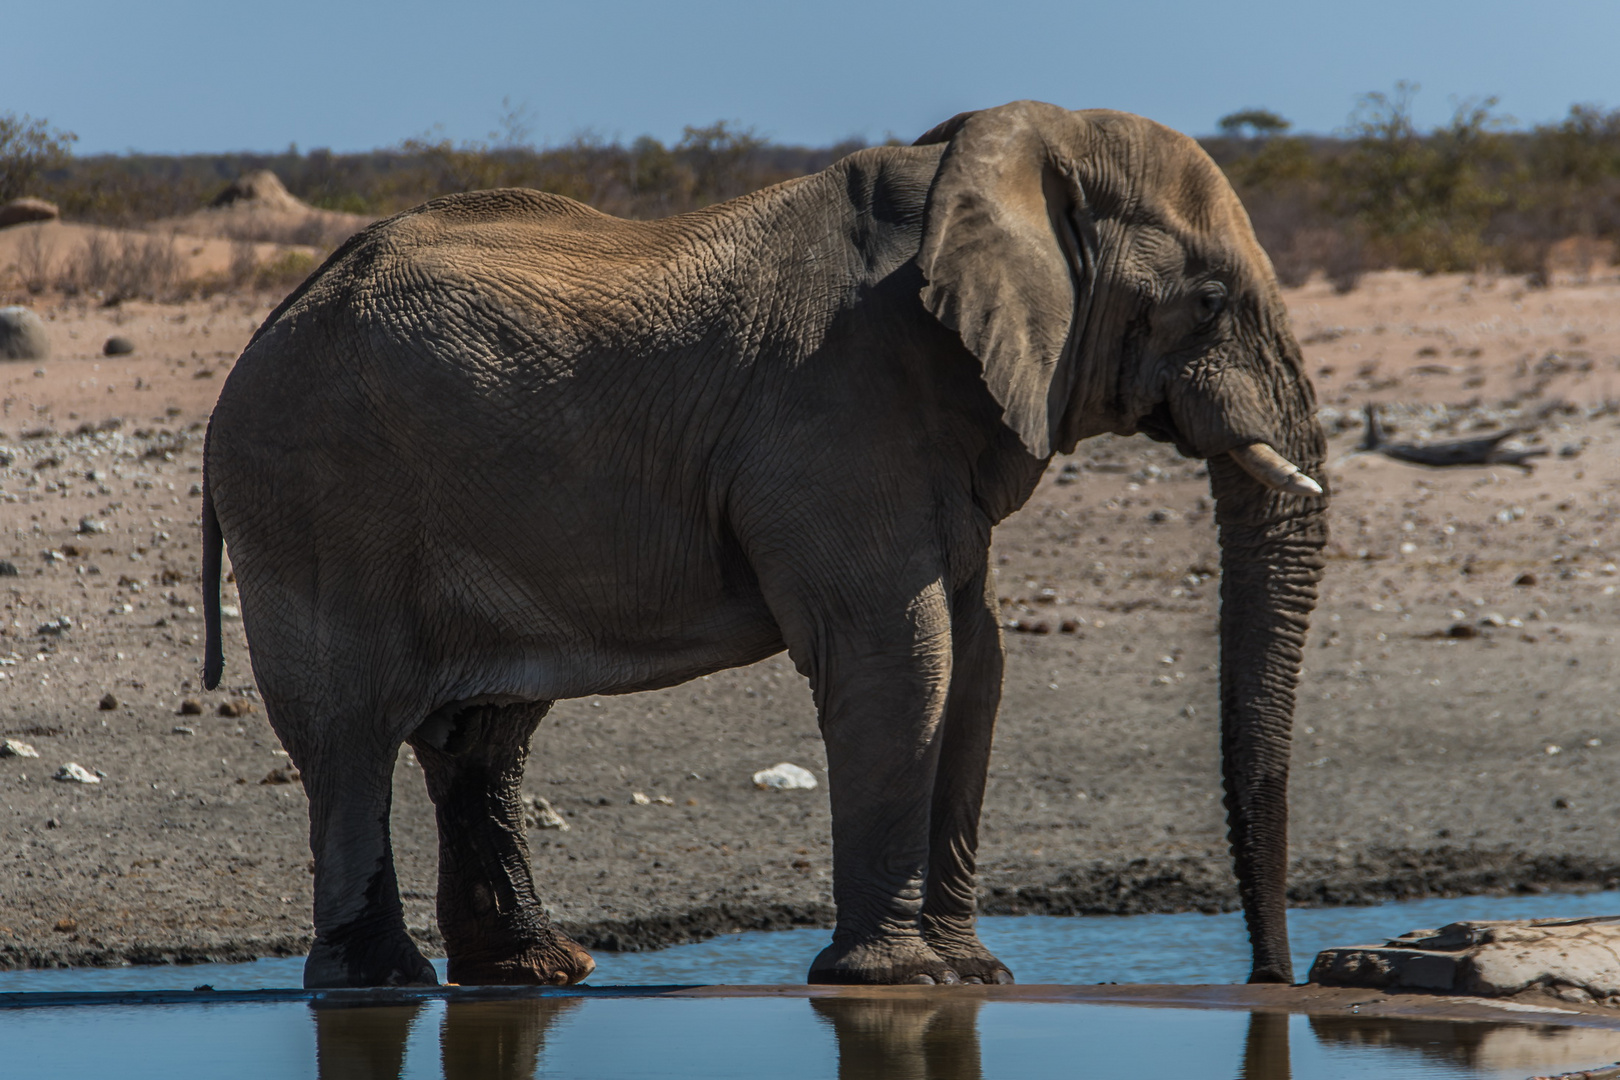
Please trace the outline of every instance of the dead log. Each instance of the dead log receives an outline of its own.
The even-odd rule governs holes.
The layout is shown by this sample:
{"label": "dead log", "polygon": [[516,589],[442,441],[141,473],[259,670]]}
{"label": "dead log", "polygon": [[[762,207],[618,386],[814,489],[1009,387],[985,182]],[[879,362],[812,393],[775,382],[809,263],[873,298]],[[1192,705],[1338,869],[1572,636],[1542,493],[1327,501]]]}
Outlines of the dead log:
{"label": "dead log", "polygon": [[1394,442],[1388,441],[1379,418],[1376,406],[1368,405],[1365,410],[1366,426],[1360,450],[1364,452],[1375,452],[1399,461],[1431,467],[1447,467],[1473,465],[1511,465],[1528,471],[1534,468],[1529,459],[1548,454],[1549,450],[1544,447],[1513,449],[1501,445],[1511,438],[1522,433],[1523,429],[1513,428],[1481,437],[1425,443]]}

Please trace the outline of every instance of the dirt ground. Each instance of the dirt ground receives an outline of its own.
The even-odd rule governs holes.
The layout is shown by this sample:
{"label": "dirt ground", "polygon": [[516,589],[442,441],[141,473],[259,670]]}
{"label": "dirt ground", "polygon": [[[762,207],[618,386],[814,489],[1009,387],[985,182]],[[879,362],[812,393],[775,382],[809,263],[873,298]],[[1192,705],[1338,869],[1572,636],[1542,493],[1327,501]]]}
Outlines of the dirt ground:
{"label": "dirt ground", "polygon": [[[1330,427],[1334,541],[1299,700],[1293,773],[1294,898],[1303,905],[1494,890],[1616,887],[1620,882],[1620,704],[1615,697],[1620,605],[1620,277],[1529,290],[1522,279],[1372,274],[1347,296],[1313,284],[1287,297]],[[32,299],[54,338],[50,361],[0,364],[0,556],[17,570],[0,580],[0,733],[40,756],[0,758],[0,966],[239,958],[303,950],[311,933],[305,799],[288,766],[255,695],[240,623],[227,621],[225,686],[200,693],[199,498],[201,431],[224,374],[271,304],[265,297],[222,297],[173,305]],[[1143,439],[1102,438],[1057,461],[1029,505],[997,531],[995,557],[1010,660],[982,837],[983,901],[988,912],[1131,912],[1233,907],[1219,796],[1216,700],[1217,553],[1203,468]],[[826,922],[830,914],[826,791],[757,791],[750,775],[783,760],[825,773],[806,685],[782,656],[665,691],[560,703],[538,732],[525,790],[551,800],[572,828],[531,831],[536,878],[558,918],[593,947],[639,948],[730,929]],[[1522,442],[1549,450],[1531,473],[1508,467],[1426,470],[1357,451],[1363,403],[1379,400],[1396,439],[1444,438],[1520,425]],[[409,924],[432,949],[435,834],[419,768],[402,752],[396,776],[395,847]],[[116,331],[137,343],[133,355],[103,357],[101,343]],[[101,778],[96,785],[52,779],[70,761]]]}

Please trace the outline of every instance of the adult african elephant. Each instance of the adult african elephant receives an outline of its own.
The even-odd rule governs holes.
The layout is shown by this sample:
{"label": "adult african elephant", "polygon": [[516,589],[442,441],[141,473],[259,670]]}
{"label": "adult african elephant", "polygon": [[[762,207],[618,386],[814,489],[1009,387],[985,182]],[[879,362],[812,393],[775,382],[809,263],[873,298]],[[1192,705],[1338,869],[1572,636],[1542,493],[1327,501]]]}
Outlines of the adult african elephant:
{"label": "adult african elephant", "polygon": [[261,326],[227,380],[209,427],[204,501],[208,686],[221,676],[217,590],[222,536],[232,555],[258,687],[310,797],[316,935],[306,986],[434,982],[403,926],[388,835],[391,768],[403,740],[419,755],[440,827],[439,917],[454,982],[561,983],[584,979],[594,962],[547,921],[534,894],[517,797],[529,736],[554,699],[661,688],[786,650],[812,685],[829,762],[837,930],[808,972],[812,982],[1010,981],[1011,975],[975,936],[974,849],[1004,659],[986,559],[992,527],[1027,500],[1052,454],[1100,432],[1144,432],[1209,462],[1222,544],[1222,732],[1230,832],[1259,981],[1291,978],[1285,926],[1286,784],[1292,707],[1325,534],[1323,493],[1306,475],[1325,454],[1311,390],[1268,261],[1223,174],[1192,140],[1137,116],[1022,102],[954,118],[910,146],[863,149],[822,172],[674,219],[631,223],[550,194],[506,189],[445,197],[380,223],[349,241]]}

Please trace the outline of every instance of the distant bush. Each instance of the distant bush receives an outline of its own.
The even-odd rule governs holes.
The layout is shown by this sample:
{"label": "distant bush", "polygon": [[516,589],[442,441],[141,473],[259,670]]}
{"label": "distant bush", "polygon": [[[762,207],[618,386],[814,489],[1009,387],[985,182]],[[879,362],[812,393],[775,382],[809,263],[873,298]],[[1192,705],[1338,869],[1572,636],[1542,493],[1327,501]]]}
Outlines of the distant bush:
{"label": "distant bush", "polygon": [[8,112],[0,115],[0,203],[26,195],[37,194],[31,188],[38,176],[47,170],[59,167],[71,159],[71,144],[78,138],[75,134],[50,128],[45,120]]}
{"label": "distant bush", "polygon": [[[1344,131],[1333,137],[1293,135],[1287,118],[1264,108],[1249,108],[1225,115],[1204,145],[1233,181],[1283,282],[1294,285],[1322,272],[1340,289],[1351,289],[1368,268],[1394,267],[1433,271],[1493,268],[1541,274],[1555,245],[1577,239],[1596,252],[1620,239],[1620,112],[1576,104],[1562,122],[1512,131],[1491,97],[1462,104],[1449,123],[1433,131],[1418,130],[1410,109],[1416,86],[1401,83],[1392,92],[1364,94]],[[323,149],[265,154],[66,157],[67,136],[29,118],[0,129],[0,146],[55,147],[34,155],[33,193],[54,200],[68,219],[127,226],[185,214],[207,204],[238,176],[259,169],[273,170],[293,194],[316,207],[369,215],[387,215],[450,192],[515,185],[566,195],[618,216],[643,219],[684,212],[822,168],[865,144],[855,141],[822,148],[775,145],[728,121],[688,128],[672,146],[646,136],[625,144],[585,136],[549,149],[527,145],[521,117],[508,116],[504,133],[462,144],[427,135],[370,153],[339,154]],[[341,238],[314,224],[273,239],[328,250]]]}
{"label": "distant bush", "polygon": [[1595,241],[1620,239],[1620,113],[1577,104],[1563,122],[1512,132],[1492,97],[1461,103],[1448,124],[1427,133],[1417,129],[1410,109],[1416,86],[1401,82],[1392,94],[1364,94],[1343,135],[1333,138],[1235,134],[1265,128],[1246,122],[1253,110],[1223,118],[1223,136],[1204,143],[1231,178],[1284,282],[1294,285],[1319,270],[1342,288],[1352,287],[1363,270],[1378,266],[1428,271],[1488,269],[1542,275],[1552,246],[1575,237]]}

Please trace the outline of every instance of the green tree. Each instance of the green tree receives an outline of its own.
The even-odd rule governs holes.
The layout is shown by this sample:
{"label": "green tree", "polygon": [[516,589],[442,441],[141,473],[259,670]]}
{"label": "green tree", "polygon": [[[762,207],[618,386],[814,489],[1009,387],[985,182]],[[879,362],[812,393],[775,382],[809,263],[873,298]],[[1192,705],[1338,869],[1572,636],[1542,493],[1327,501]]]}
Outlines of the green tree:
{"label": "green tree", "polygon": [[1231,138],[1264,138],[1285,132],[1292,126],[1290,121],[1276,113],[1265,109],[1251,108],[1227,114],[1216,122],[1221,135]]}
{"label": "green tree", "polygon": [[1493,114],[1496,97],[1461,102],[1449,124],[1425,137],[1416,128],[1410,106],[1419,86],[1402,80],[1391,96],[1377,91],[1363,95],[1346,131],[1352,146],[1339,162],[1335,177],[1337,203],[1363,223],[1370,239],[1383,246],[1394,264],[1431,272],[1471,269],[1485,256],[1483,232],[1493,210],[1507,201],[1495,168],[1507,160],[1507,149],[1499,132],[1506,120]]}
{"label": "green tree", "polygon": [[71,145],[78,139],[74,133],[51,128],[45,120],[8,112],[0,115],[0,203],[28,194],[31,185],[40,173],[64,165],[71,157]]}

